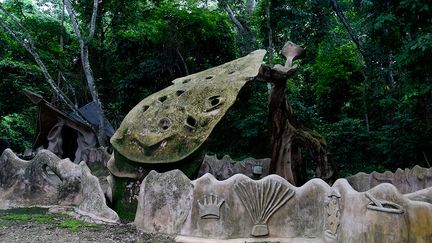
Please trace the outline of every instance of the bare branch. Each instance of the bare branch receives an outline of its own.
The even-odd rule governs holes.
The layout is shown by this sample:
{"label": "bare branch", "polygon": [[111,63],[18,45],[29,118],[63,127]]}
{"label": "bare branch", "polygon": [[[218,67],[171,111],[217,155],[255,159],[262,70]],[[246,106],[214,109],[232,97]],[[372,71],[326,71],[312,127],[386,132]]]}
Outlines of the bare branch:
{"label": "bare branch", "polygon": [[94,35],[95,31],[96,23],[98,8],[99,0],[94,0],[93,6],[93,10],[91,19],[90,28],[89,36],[88,37],[87,42],[90,42]]}
{"label": "bare branch", "polygon": [[97,131],[99,143],[101,146],[105,146],[106,142],[105,127],[106,127],[105,120],[105,116],[103,111],[102,104],[99,98],[96,88],[92,69],[91,68],[89,58],[89,41],[93,38],[96,26],[96,19],[99,0],[94,0],[92,17],[90,25],[90,29],[88,39],[84,40],[81,30],[78,23],[74,9],[72,7],[70,0],[65,0],[66,8],[70,16],[75,32],[80,43],[81,60],[87,83],[92,99],[97,105],[97,112],[100,118],[100,122]]}
{"label": "bare branch", "polygon": [[[80,111],[75,107],[71,101],[55,83],[55,82],[38,54],[34,45],[31,38],[26,33],[24,39],[20,36],[8,25],[0,15],[0,23],[3,28],[19,43],[32,55],[35,61],[41,70],[46,80],[49,84],[56,94],[58,94],[63,103],[77,114],[79,118],[83,120],[86,125],[92,126],[83,117]],[[11,15],[4,9],[0,6],[0,10],[11,18],[17,25],[21,26],[21,24]]]}
{"label": "bare branch", "polygon": [[238,28],[240,32],[245,33],[248,31],[246,29],[235,16],[232,10],[229,6],[228,4],[224,4],[224,8],[226,11],[228,15],[231,20],[236,26]]}
{"label": "bare branch", "polygon": [[70,0],[65,0],[65,6],[69,15],[70,16],[73,27],[76,34],[80,43],[80,45],[84,46],[85,44],[84,40],[81,33],[81,30],[78,23],[75,12],[72,7],[71,4]]}
{"label": "bare branch", "polygon": [[338,4],[337,0],[331,0],[331,6],[333,10],[336,14],[341,22],[342,23],[349,34],[352,40],[361,54],[364,56],[363,50],[362,50],[360,42],[350,25],[346,19],[344,13],[340,10],[339,3]]}

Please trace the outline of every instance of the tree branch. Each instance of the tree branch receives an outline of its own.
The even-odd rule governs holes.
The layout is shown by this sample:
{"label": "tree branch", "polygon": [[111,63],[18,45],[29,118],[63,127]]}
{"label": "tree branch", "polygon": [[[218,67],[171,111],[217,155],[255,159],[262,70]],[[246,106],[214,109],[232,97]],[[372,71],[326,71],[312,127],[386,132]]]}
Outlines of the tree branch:
{"label": "tree branch", "polygon": [[179,48],[176,48],[177,55],[178,55],[183,65],[183,66],[186,76],[189,75],[189,71],[186,63],[182,55],[179,50]]}
{"label": "tree branch", "polygon": [[360,42],[350,25],[346,19],[344,13],[340,10],[339,3],[338,4],[337,0],[331,0],[330,2],[333,10],[336,14],[341,22],[342,23],[349,34],[352,40],[361,54],[364,56],[363,50],[362,50]]}
{"label": "tree branch", "polygon": [[65,0],[65,6],[69,15],[70,16],[73,27],[76,34],[80,43],[80,45],[84,46],[85,43],[81,33],[81,30],[78,23],[75,12],[72,7],[71,4],[70,0]]}
{"label": "tree branch", "polygon": [[79,118],[83,120],[85,124],[91,126],[88,122],[82,115],[80,111],[73,105],[73,103],[63,92],[56,84],[37,52],[32,40],[28,34],[24,30],[24,29],[17,19],[16,21],[14,16],[8,13],[4,8],[0,6],[0,10],[10,18],[24,33],[24,39],[17,34],[6,22],[0,15],[0,23],[5,30],[19,43],[30,53],[41,70],[46,80],[49,84],[56,94],[58,94],[60,98],[66,106],[76,113]]}
{"label": "tree branch", "polygon": [[228,15],[231,20],[239,30],[240,32],[245,33],[248,31],[246,29],[235,16],[233,12],[227,3],[225,5],[224,3],[224,8],[226,11]]}
{"label": "tree branch", "polygon": [[74,11],[71,4],[70,0],[65,0],[66,8],[70,16],[75,32],[80,43],[81,60],[87,83],[92,99],[95,103],[97,107],[97,112],[100,118],[98,127],[97,131],[99,143],[102,146],[106,146],[106,142],[105,127],[106,127],[105,120],[105,116],[103,110],[102,104],[99,98],[95,84],[94,80],[94,76],[90,65],[89,56],[89,42],[94,35],[96,24],[96,19],[99,0],[94,0],[93,5],[93,10],[88,40],[84,40]]}
{"label": "tree branch", "polygon": [[99,0],[94,0],[93,6],[92,17],[91,16],[90,30],[87,42],[90,42],[94,35],[95,31],[96,23],[98,8]]}

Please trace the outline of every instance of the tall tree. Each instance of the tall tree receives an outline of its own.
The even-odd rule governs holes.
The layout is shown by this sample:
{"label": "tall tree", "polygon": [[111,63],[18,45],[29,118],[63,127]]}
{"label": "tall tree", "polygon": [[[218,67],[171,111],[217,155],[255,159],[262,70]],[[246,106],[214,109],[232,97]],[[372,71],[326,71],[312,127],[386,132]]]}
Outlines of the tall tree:
{"label": "tall tree", "polygon": [[[39,67],[43,74],[46,80],[51,87],[54,92],[58,95],[65,105],[72,110],[85,122],[87,121],[83,117],[80,112],[74,104],[64,93],[58,86],[52,77],[47,68],[45,64],[40,57],[35,46],[32,38],[27,32],[25,28],[15,16],[10,13],[2,6],[0,6],[0,23],[5,30],[19,43],[30,53]],[[5,19],[9,18],[11,23],[19,32],[15,30],[11,26]]]}
{"label": "tall tree", "polygon": [[65,5],[72,22],[72,24],[80,45],[81,59],[82,66],[84,71],[87,82],[88,87],[92,97],[93,103],[94,101],[97,107],[97,111],[99,118],[99,125],[97,128],[97,135],[100,146],[107,146],[106,127],[105,115],[103,109],[96,87],[94,80],[93,72],[90,65],[89,54],[89,45],[93,38],[95,33],[96,27],[96,21],[98,12],[99,0],[94,0],[93,3],[92,14],[89,26],[88,36],[84,36],[80,27],[74,10],[70,1],[71,0],[65,0]]}

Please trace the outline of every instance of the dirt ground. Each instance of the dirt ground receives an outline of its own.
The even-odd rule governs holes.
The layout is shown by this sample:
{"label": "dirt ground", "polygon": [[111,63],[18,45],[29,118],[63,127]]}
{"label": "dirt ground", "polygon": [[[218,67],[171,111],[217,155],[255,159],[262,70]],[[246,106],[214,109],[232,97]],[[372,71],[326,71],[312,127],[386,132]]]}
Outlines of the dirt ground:
{"label": "dirt ground", "polygon": [[173,240],[167,237],[156,235],[145,234],[136,230],[134,226],[130,224],[114,225],[97,225],[89,227],[82,226],[77,230],[62,227],[57,224],[42,222],[15,220],[8,220],[0,219],[0,242],[10,243],[11,242],[29,243],[38,242],[91,242],[120,242],[163,243],[174,242]]}

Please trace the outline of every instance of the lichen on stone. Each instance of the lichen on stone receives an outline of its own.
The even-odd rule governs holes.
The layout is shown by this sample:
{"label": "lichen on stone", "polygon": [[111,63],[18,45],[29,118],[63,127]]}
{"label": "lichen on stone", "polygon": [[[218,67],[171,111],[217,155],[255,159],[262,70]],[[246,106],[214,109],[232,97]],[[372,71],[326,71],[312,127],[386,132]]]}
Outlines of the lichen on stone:
{"label": "lichen on stone", "polygon": [[152,164],[160,164],[176,162],[189,156],[203,144],[217,124],[235,101],[240,90],[247,82],[253,80],[257,75],[266,51],[258,50],[244,57],[204,71],[174,80],[172,85],[160,91],[149,96],[143,100],[129,112],[112,138],[111,142],[117,152],[127,159],[137,163]]}

